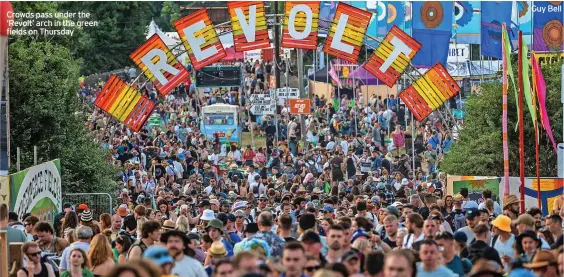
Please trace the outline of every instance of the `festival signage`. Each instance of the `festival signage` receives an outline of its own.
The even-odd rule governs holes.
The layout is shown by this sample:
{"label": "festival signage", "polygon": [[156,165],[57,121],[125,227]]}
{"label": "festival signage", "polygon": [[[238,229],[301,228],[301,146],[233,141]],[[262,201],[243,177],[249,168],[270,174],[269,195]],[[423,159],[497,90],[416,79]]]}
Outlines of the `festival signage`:
{"label": "festival signage", "polygon": [[447,61],[451,63],[464,62],[468,61],[470,57],[470,45],[468,44],[450,44],[449,47]]}
{"label": "festival signage", "polygon": [[5,204],[9,206],[10,204],[10,200],[9,195],[10,197],[9,177],[5,176],[0,176],[0,204]]}
{"label": "festival signage", "polygon": [[184,67],[176,58],[174,54],[168,49],[166,45],[159,36],[156,34],[149,38],[143,45],[130,55],[130,57],[143,72],[148,79],[154,84],[161,96],[165,96],[178,85],[189,77],[189,73]]}
{"label": "festival signage", "polygon": [[339,1],[335,15],[332,22],[326,42],[323,48],[323,52],[337,57],[349,62],[356,64],[358,60],[358,56],[360,52],[368,25],[372,17],[372,13],[359,9],[343,3]]}
{"label": "festival signage", "polygon": [[424,119],[448,100],[460,92],[460,88],[456,82],[448,73],[442,64],[438,63],[431,68],[420,78],[398,95],[418,121],[420,121]]}
{"label": "festival signage", "polygon": [[276,104],[274,100],[275,99],[270,96],[270,94],[252,94],[250,97],[251,106],[249,111],[255,115],[270,115],[275,114],[276,110]]}
{"label": "festival signage", "polygon": [[268,33],[264,6],[264,2],[260,1],[232,1],[227,3],[231,19],[233,36],[233,40],[236,51],[240,52],[271,47],[270,44]]}
{"label": "festival signage", "polygon": [[291,114],[310,114],[311,108],[311,106],[310,99],[306,98],[304,99],[289,99],[290,113]]}
{"label": "festival signage", "polygon": [[542,66],[547,64],[558,63],[564,60],[564,53],[535,53],[535,57],[538,64]]}
{"label": "festival signage", "polygon": [[11,175],[10,176],[10,210],[19,215],[30,213],[38,217],[40,221],[46,221],[51,222],[56,214],[62,209],[62,198],[61,175],[60,160],[57,159],[35,166],[29,168]]}
{"label": "festival signage", "polygon": [[533,51],[561,51],[564,47],[564,38],[563,27],[564,15],[563,10],[564,4],[560,1],[534,1],[533,6],[534,17],[533,24]]}
{"label": "festival signage", "polygon": [[469,199],[478,202],[482,197],[482,192],[488,188],[492,193],[492,200],[499,202],[499,198],[500,196],[499,192],[500,182],[497,178],[493,179],[485,179],[469,180],[453,181],[453,192],[459,192],[463,188],[467,188],[469,193]]}
{"label": "festival signage", "polygon": [[283,32],[281,46],[288,48],[295,48],[317,50],[318,31],[319,23],[320,2],[314,1],[298,1],[300,2],[288,1],[285,6],[285,12]]}
{"label": "festival signage", "polygon": [[363,66],[366,70],[390,87],[393,87],[410,62],[421,47],[421,44],[419,43],[396,26],[394,25],[367,62]]}
{"label": "festival signage", "polygon": [[99,94],[94,103],[99,108],[107,112],[125,124],[134,131],[138,132],[147,120],[156,104],[138,91],[120,79],[116,75],[112,75],[106,83]]}
{"label": "festival signage", "polygon": [[204,67],[220,60],[226,56],[225,50],[217,34],[213,24],[210,19],[206,9],[204,8],[174,22],[174,25],[185,48],[189,57],[194,70],[198,70]]}

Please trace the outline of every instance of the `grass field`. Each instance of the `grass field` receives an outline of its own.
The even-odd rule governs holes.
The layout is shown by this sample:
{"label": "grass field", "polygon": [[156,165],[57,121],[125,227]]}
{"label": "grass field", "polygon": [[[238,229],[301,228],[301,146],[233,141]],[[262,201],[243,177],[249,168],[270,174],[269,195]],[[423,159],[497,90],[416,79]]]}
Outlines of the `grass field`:
{"label": "grass field", "polygon": [[251,145],[256,149],[258,149],[258,147],[265,147],[266,145],[266,138],[264,137],[259,137],[258,134],[254,133],[254,143],[253,145],[253,140],[250,132],[243,132],[241,133],[242,139],[242,146],[245,147],[247,146],[245,145]]}

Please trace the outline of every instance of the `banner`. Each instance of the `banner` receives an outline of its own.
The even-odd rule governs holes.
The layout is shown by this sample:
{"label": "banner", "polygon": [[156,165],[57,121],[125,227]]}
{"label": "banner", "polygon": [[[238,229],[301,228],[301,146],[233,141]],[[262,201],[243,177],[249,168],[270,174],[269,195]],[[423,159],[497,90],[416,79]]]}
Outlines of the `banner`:
{"label": "banner", "polygon": [[564,49],[563,26],[562,27],[564,14],[563,11],[563,5],[562,1],[534,1],[533,6],[534,17],[533,24],[533,51],[560,51]]}
{"label": "banner", "polygon": [[262,51],[260,50],[252,50],[250,51],[245,51],[244,54],[244,60],[245,62],[250,61],[250,62],[261,61],[262,57]]}
{"label": "banner", "polygon": [[322,50],[326,53],[356,64],[358,60],[358,56],[361,49],[368,24],[373,14],[370,13],[340,2],[337,7],[337,10],[334,18],[333,18],[329,33],[325,44]]}
{"label": "banner", "polygon": [[376,77],[390,87],[394,85],[421,47],[421,44],[401,30],[397,26],[393,26],[388,34],[380,44],[368,60],[363,66],[368,72]]}
{"label": "banner", "polygon": [[276,110],[276,104],[275,99],[268,94],[251,94],[250,99],[251,104],[250,111],[252,114],[257,115],[270,115],[275,114]]}
{"label": "banner", "polygon": [[264,2],[260,1],[230,1],[227,5],[230,13],[234,46],[237,52],[241,52],[270,47],[270,43],[267,26],[264,6]]}
{"label": "banner", "polygon": [[403,27],[405,19],[405,6],[404,2],[399,1],[397,2],[388,2],[387,7],[387,30],[391,30],[394,25],[401,29]]}
{"label": "banner", "polygon": [[470,45],[468,44],[450,44],[449,47],[447,62],[452,63],[461,62],[465,62],[469,60],[470,58]]}
{"label": "banner", "polygon": [[145,43],[129,56],[143,72],[148,79],[154,84],[161,96],[165,96],[178,85],[189,78],[189,73],[181,63],[176,58],[172,52],[167,47],[158,34],[155,34],[145,42]]}
{"label": "banner", "polygon": [[480,15],[481,1],[455,1],[454,4],[454,16],[455,22],[454,27],[454,31],[456,42],[462,44],[480,44],[480,30],[481,20]]}
{"label": "banner", "polygon": [[460,88],[456,82],[448,73],[442,64],[438,63],[426,72],[425,74],[406,89],[398,95],[419,122],[424,119],[430,114],[437,109],[448,100],[456,95],[460,92]]}
{"label": "banner", "polygon": [[413,64],[417,67],[423,67],[427,68],[432,66],[437,63],[446,64],[448,53],[450,39],[452,35],[453,9],[453,2],[425,1],[427,2],[413,2],[413,38],[422,45],[418,55],[414,57]]}
{"label": "banner", "polygon": [[287,48],[295,48],[317,50],[318,31],[320,14],[320,2],[308,1],[303,2],[286,2],[285,9],[285,13],[281,46]]}
{"label": "banner", "polygon": [[112,75],[103,87],[95,101],[94,105],[107,112],[136,132],[138,132],[145,123],[155,107],[155,103],[142,94],[138,91],[121,80],[116,75]]}
{"label": "banner", "polygon": [[509,1],[505,2],[493,2],[482,2],[481,14],[482,12],[481,21],[481,55],[489,57],[493,57],[498,59],[502,59],[501,38],[502,40],[501,26],[504,22],[508,27],[511,22],[511,18],[512,2]]}
{"label": "banner", "polygon": [[535,53],[535,58],[540,67],[547,64],[558,63],[564,60],[564,53]]}
{"label": "banner", "polygon": [[40,221],[45,221],[52,222],[56,214],[62,210],[62,196],[60,160],[56,159],[24,170],[10,175],[10,210],[19,215],[30,213],[38,217]]}
{"label": "banner", "polygon": [[290,113],[291,114],[310,114],[311,110],[311,105],[309,97],[304,99],[289,99]]}
{"label": "banner", "polygon": [[194,70],[198,70],[204,67],[220,60],[226,56],[225,50],[217,34],[213,24],[210,19],[206,9],[204,8],[174,22],[174,25],[185,48],[189,57]]}
{"label": "banner", "polygon": [[499,202],[503,196],[499,194],[500,181],[496,178],[494,179],[485,179],[471,180],[453,181],[453,192],[459,192],[463,188],[467,188],[469,193],[469,199],[475,201],[480,204],[480,199],[482,199],[482,192],[488,188],[492,193],[492,200]]}

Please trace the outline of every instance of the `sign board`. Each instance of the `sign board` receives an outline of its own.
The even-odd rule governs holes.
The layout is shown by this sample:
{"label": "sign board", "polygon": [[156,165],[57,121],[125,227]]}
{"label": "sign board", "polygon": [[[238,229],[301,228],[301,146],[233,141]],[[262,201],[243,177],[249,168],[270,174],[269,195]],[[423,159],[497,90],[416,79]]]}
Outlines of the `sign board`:
{"label": "sign board", "polygon": [[464,62],[468,60],[469,60],[470,54],[470,48],[469,44],[449,44],[449,48],[447,62]]}
{"label": "sign board", "polygon": [[251,107],[249,111],[255,115],[270,115],[275,114],[276,110],[276,106],[275,99],[270,96],[270,94],[252,94],[250,97]]}
{"label": "sign board", "polygon": [[310,99],[306,98],[302,99],[289,99],[290,110],[290,114],[309,114],[311,110],[311,106]]}
{"label": "sign board", "polygon": [[262,58],[262,51],[259,49],[255,50],[247,51],[244,52],[244,58],[245,62],[247,61],[251,61],[253,62],[259,60],[259,62]]}
{"label": "sign board", "polygon": [[5,204],[9,206],[10,206],[10,194],[9,179],[11,179],[7,176],[0,176],[0,204]]}
{"label": "sign board", "polygon": [[285,100],[290,99],[298,99],[299,97],[299,89],[295,88],[283,87],[285,88],[280,88],[276,89],[276,96],[278,100],[278,105],[283,105],[285,104]]}
{"label": "sign board", "polygon": [[62,197],[61,174],[60,160],[58,159],[25,169],[10,176],[10,210],[19,215],[27,213],[31,213],[36,216],[42,221],[52,222],[55,216],[62,208]]}

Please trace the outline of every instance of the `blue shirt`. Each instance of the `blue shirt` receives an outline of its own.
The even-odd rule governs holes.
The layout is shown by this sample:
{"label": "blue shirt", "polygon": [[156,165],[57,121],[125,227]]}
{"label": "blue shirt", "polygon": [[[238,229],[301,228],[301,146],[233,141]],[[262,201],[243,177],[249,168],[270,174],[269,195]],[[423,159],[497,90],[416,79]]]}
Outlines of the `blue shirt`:
{"label": "blue shirt", "polygon": [[418,262],[420,263],[417,263],[417,277],[451,277],[455,276],[453,271],[452,271],[448,268],[442,265],[438,265],[440,266],[435,270],[431,272],[425,271],[423,268],[422,262]]}
{"label": "blue shirt", "polygon": [[446,267],[454,272],[460,276],[464,276],[464,268],[462,259],[457,255],[455,255],[451,261],[446,264]]}
{"label": "blue shirt", "polygon": [[233,257],[234,254],[233,249],[233,245],[228,241],[224,238],[222,238],[222,243],[223,243],[225,248],[227,252],[227,257]]}

